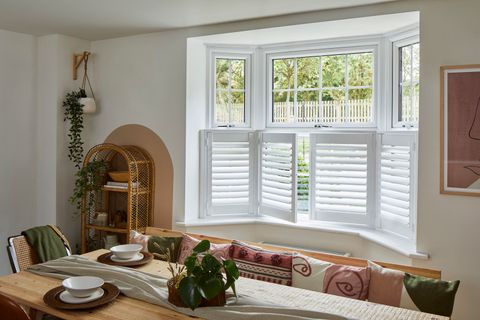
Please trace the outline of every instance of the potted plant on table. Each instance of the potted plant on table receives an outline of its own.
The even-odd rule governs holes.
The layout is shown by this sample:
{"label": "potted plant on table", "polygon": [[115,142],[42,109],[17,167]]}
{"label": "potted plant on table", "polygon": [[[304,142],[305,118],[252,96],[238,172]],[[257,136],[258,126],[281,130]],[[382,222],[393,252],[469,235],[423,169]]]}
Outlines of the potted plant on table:
{"label": "potted plant on table", "polygon": [[220,262],[212,255],[208,253],[202,254],[210,249],[210,242],[207,240],[203,240],[194,248],[192,254],[185,259],[185,268],[169,266],[172,273],[172,277],[167,284],[169,292],[169,302],[177,306],[190,308],[193,310],[198,307],[205,306],[221,306],[225,305],[226,301],[225,291],[231,287],[236,297],[235,281],[239,278],[239,272],[235,263],[233,260],[224,260]]}

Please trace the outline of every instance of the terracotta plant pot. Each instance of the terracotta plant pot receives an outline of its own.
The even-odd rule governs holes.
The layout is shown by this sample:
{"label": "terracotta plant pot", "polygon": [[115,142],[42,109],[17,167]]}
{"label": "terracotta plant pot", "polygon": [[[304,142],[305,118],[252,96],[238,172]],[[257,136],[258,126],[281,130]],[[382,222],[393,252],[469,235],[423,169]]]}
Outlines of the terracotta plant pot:
{"label": "terracotta plant pot", "polygon": [[[178,307],[187,307],[183,302],[174,284],[175,283],[174,278],[168,279],[167,285],[169,294],[168,297],[168,301]],[[226,298],[225,291],[223,291],[218,295],[210,300],[202,299],[199,307],[203,307],[224,306],[226,303]]]}

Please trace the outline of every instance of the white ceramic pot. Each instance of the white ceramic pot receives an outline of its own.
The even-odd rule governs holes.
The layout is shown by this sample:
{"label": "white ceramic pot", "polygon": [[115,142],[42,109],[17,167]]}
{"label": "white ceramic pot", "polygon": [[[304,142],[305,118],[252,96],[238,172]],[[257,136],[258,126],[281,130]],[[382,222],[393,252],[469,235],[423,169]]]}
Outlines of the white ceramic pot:
{"label": "white ceramic pot", "polygon": [[83,113],[86,114],[90,114],[95,112],[96,110],[96,104],[94,99],[92,98],[86,97],[88,98],[80,98],[79,101],[80,104],[83,105]]}

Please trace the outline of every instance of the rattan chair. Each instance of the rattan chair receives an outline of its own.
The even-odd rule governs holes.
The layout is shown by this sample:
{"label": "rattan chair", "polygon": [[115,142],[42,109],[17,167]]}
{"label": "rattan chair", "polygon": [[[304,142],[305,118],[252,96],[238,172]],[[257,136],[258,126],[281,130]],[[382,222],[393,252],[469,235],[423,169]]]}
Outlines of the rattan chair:
{"label": "rattan chair", "polygon": [[0,294],[0,311],[1,319],[4,320],[29,320],[31,319],[21,306],[9,298]]}
{"label": "rattan chair", "polygon": [[[24,235],[19,235],[17,236],[13,236],[8,238],[8,243],[7,250],[13,272],[16,273],[26,270],[30,266],[36,264],[40,262],[38,257],[36,253],[33,249],[28,243]],[[66,238],[62,237],[63,242],[64,241],[67,254],[68,255],[72,254]]]}

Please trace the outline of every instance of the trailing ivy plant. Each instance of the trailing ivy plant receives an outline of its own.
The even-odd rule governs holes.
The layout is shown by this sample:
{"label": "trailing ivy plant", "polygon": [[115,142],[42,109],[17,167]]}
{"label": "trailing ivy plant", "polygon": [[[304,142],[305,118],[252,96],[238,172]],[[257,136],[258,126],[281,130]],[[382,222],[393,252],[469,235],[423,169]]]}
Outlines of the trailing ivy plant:
{"label": "trailing ivy plant", "polygon": [[236,297],[235,281],[239,278],[239,272],[234,260],[223,260],[221,264],[214,256],[208,253],[202,255],[202,259],[199,259],[200,254],[207,252],[210,248],[210,242],[207,240],[202,240],[197,246],[193,248],[192,254],[185,260],[186,275],[182,277],[178,285],[178,292],[184,304],[193,310],[199,306],[203,299],[210,300],[214,298],[224,291],[231,287]]}
{"label": "trailing ivy plant", "polygon": [[64,112],[64,121],[68,121],[70,125],[68,136],[70,140],[68,147],[69,152],[68,157],[75,165],[80,170],[83,158],[83,143],[81,135],[84,127],[83,124],[83,106],[78,99],[86,97],[85,90],[79,89],[78,91],[74,91],[67,93],[63,102]]}
{"label": "trailing ivy plant", "polygon": [[73,195],[69,199],[70,203],[76,204],[77,209],[80,209],[82,204],[82,199],[86,196],[85,211],[89,212],[91,208],[93,208],[95,204],[95,193],[100,190],[103,185],[103,178],[106,173],[108,169],[108,162],[94,160],[90,162],[84,166],[75,174],[76,178],[74,190]]}

